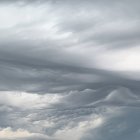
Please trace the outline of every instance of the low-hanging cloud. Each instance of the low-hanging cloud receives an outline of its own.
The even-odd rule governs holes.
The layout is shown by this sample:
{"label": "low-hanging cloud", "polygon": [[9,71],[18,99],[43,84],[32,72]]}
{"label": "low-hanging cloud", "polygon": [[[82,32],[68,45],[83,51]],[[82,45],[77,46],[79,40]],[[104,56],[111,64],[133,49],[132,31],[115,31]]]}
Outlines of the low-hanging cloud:
{"label": "low-hanging cloud", "polygon": [[54,0],[1,0],[0,3],[0,139],[5,140],[13,139],[16,140],[71,140],[113,140],[118,139],[122,140],[127,139],[139,140],[140,134],[139,112],[140,106],[140,58],[139,54],[140,48],[140,23],[140,2],[137,0],[121,0],[116,1],[112,0],[70,0],[62,0],[58,1]]}

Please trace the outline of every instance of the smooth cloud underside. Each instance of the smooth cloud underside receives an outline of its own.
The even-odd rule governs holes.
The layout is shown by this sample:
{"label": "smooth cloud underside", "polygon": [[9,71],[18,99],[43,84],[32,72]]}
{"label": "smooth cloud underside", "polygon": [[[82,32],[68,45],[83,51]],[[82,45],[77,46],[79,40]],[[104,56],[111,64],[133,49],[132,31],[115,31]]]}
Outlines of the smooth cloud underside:
{"label": "smooth cloud underside", "polygon": [[79,140],[139,140],[140,134],[140,60],[140,2],[136,0],[68,0],[0,0],[0,140]]}

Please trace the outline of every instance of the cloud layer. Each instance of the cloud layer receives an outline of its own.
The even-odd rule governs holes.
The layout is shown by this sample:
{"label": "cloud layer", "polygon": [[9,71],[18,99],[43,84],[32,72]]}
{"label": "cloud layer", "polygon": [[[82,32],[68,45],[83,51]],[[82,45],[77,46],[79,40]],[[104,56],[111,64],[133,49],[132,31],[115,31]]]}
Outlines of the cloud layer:
{"label": "cloud layer", "polygon": [[139,121],[140,113],[140,58],[139,54],[140,50],[140,5],[139,0],[101,0],[58,0],[1,0],[0,3],[0,140],[67,140],[126,140],[139,140],[140,134],[140,125]]}

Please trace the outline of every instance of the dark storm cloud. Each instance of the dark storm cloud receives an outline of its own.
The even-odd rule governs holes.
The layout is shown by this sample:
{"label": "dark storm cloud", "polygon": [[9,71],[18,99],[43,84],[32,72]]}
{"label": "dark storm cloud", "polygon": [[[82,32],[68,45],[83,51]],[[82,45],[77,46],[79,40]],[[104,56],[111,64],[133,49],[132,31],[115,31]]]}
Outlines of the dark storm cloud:
{"label": "dark storm cloud", "polygon": [[[85,136],[80,140],[92,140],[94,134],[94,138],[99,140],[103,140],[105,138],[109,140],[120,139],[126,139],[130,140],[133,139],[138,140],[140,135],[139,131],[139,127],[140,125],[138,119],[140,114],[139,113],[139,108],[132,108],[134,109],[128,108],[123,108],[122,110],[124,113],[116,117],[117,116],[114,116],[110,118],[106,122],[103,126],[104,127],[101,127],[96,130],[95,129],[91,130],[85,134]],[[103,135],[100,135],[101,134]]]}
{"label": "dark storm cloud", "polygon": [[60,49],[51,49],[47,47],[42,50],[39,50],[28,44],[24,45],[20,45],[20,43],[16,44],[17,43],[10,43],[15,47],[4,45],[3,44],[4,48],[1,47],[0,57],[1,69],[0,68],[1,73],[0,76],[1,90],[19,90],[45,93],[50,91],[55,92],[64,92],[72,90],[82,90],[87,88],[92,89],[104,88],[122,86],[129,87],[130,89],[134,89],[139,90],[139,84],[140,82],[125,76],[122,77],[122,72],[116,72],[104,70],[100,70],[99,68],[89,68],[84,66],[84,60],[83,63],[80,59],[73,62],[72,59],[76,58],[78,57],[71,54],[66,54],[66,52]]}
{"label": "dark storm cloud", "polygon": [[58,1],[54,0],[1,0],[0,3],[0,139],[5,140],[11,139],[34,140],[89,140],[93,139],[98,140],[133,139],[138,140],[140,133],[139,113],[140,103],[140,59],[139,55],[140,19],[140,2],[137,0],[132,1],[130,0],[97,0],[62,0]]}

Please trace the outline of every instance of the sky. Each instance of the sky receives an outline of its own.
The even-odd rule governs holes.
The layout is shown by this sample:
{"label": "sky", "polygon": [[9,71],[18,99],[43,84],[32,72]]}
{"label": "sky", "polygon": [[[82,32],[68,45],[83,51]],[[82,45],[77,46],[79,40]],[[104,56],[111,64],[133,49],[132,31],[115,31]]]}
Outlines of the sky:
{"label": "sky", "polygon": [[139,140],[140,136],[140,42],[140,0],[45,0],[0,0],[0,140]]}

